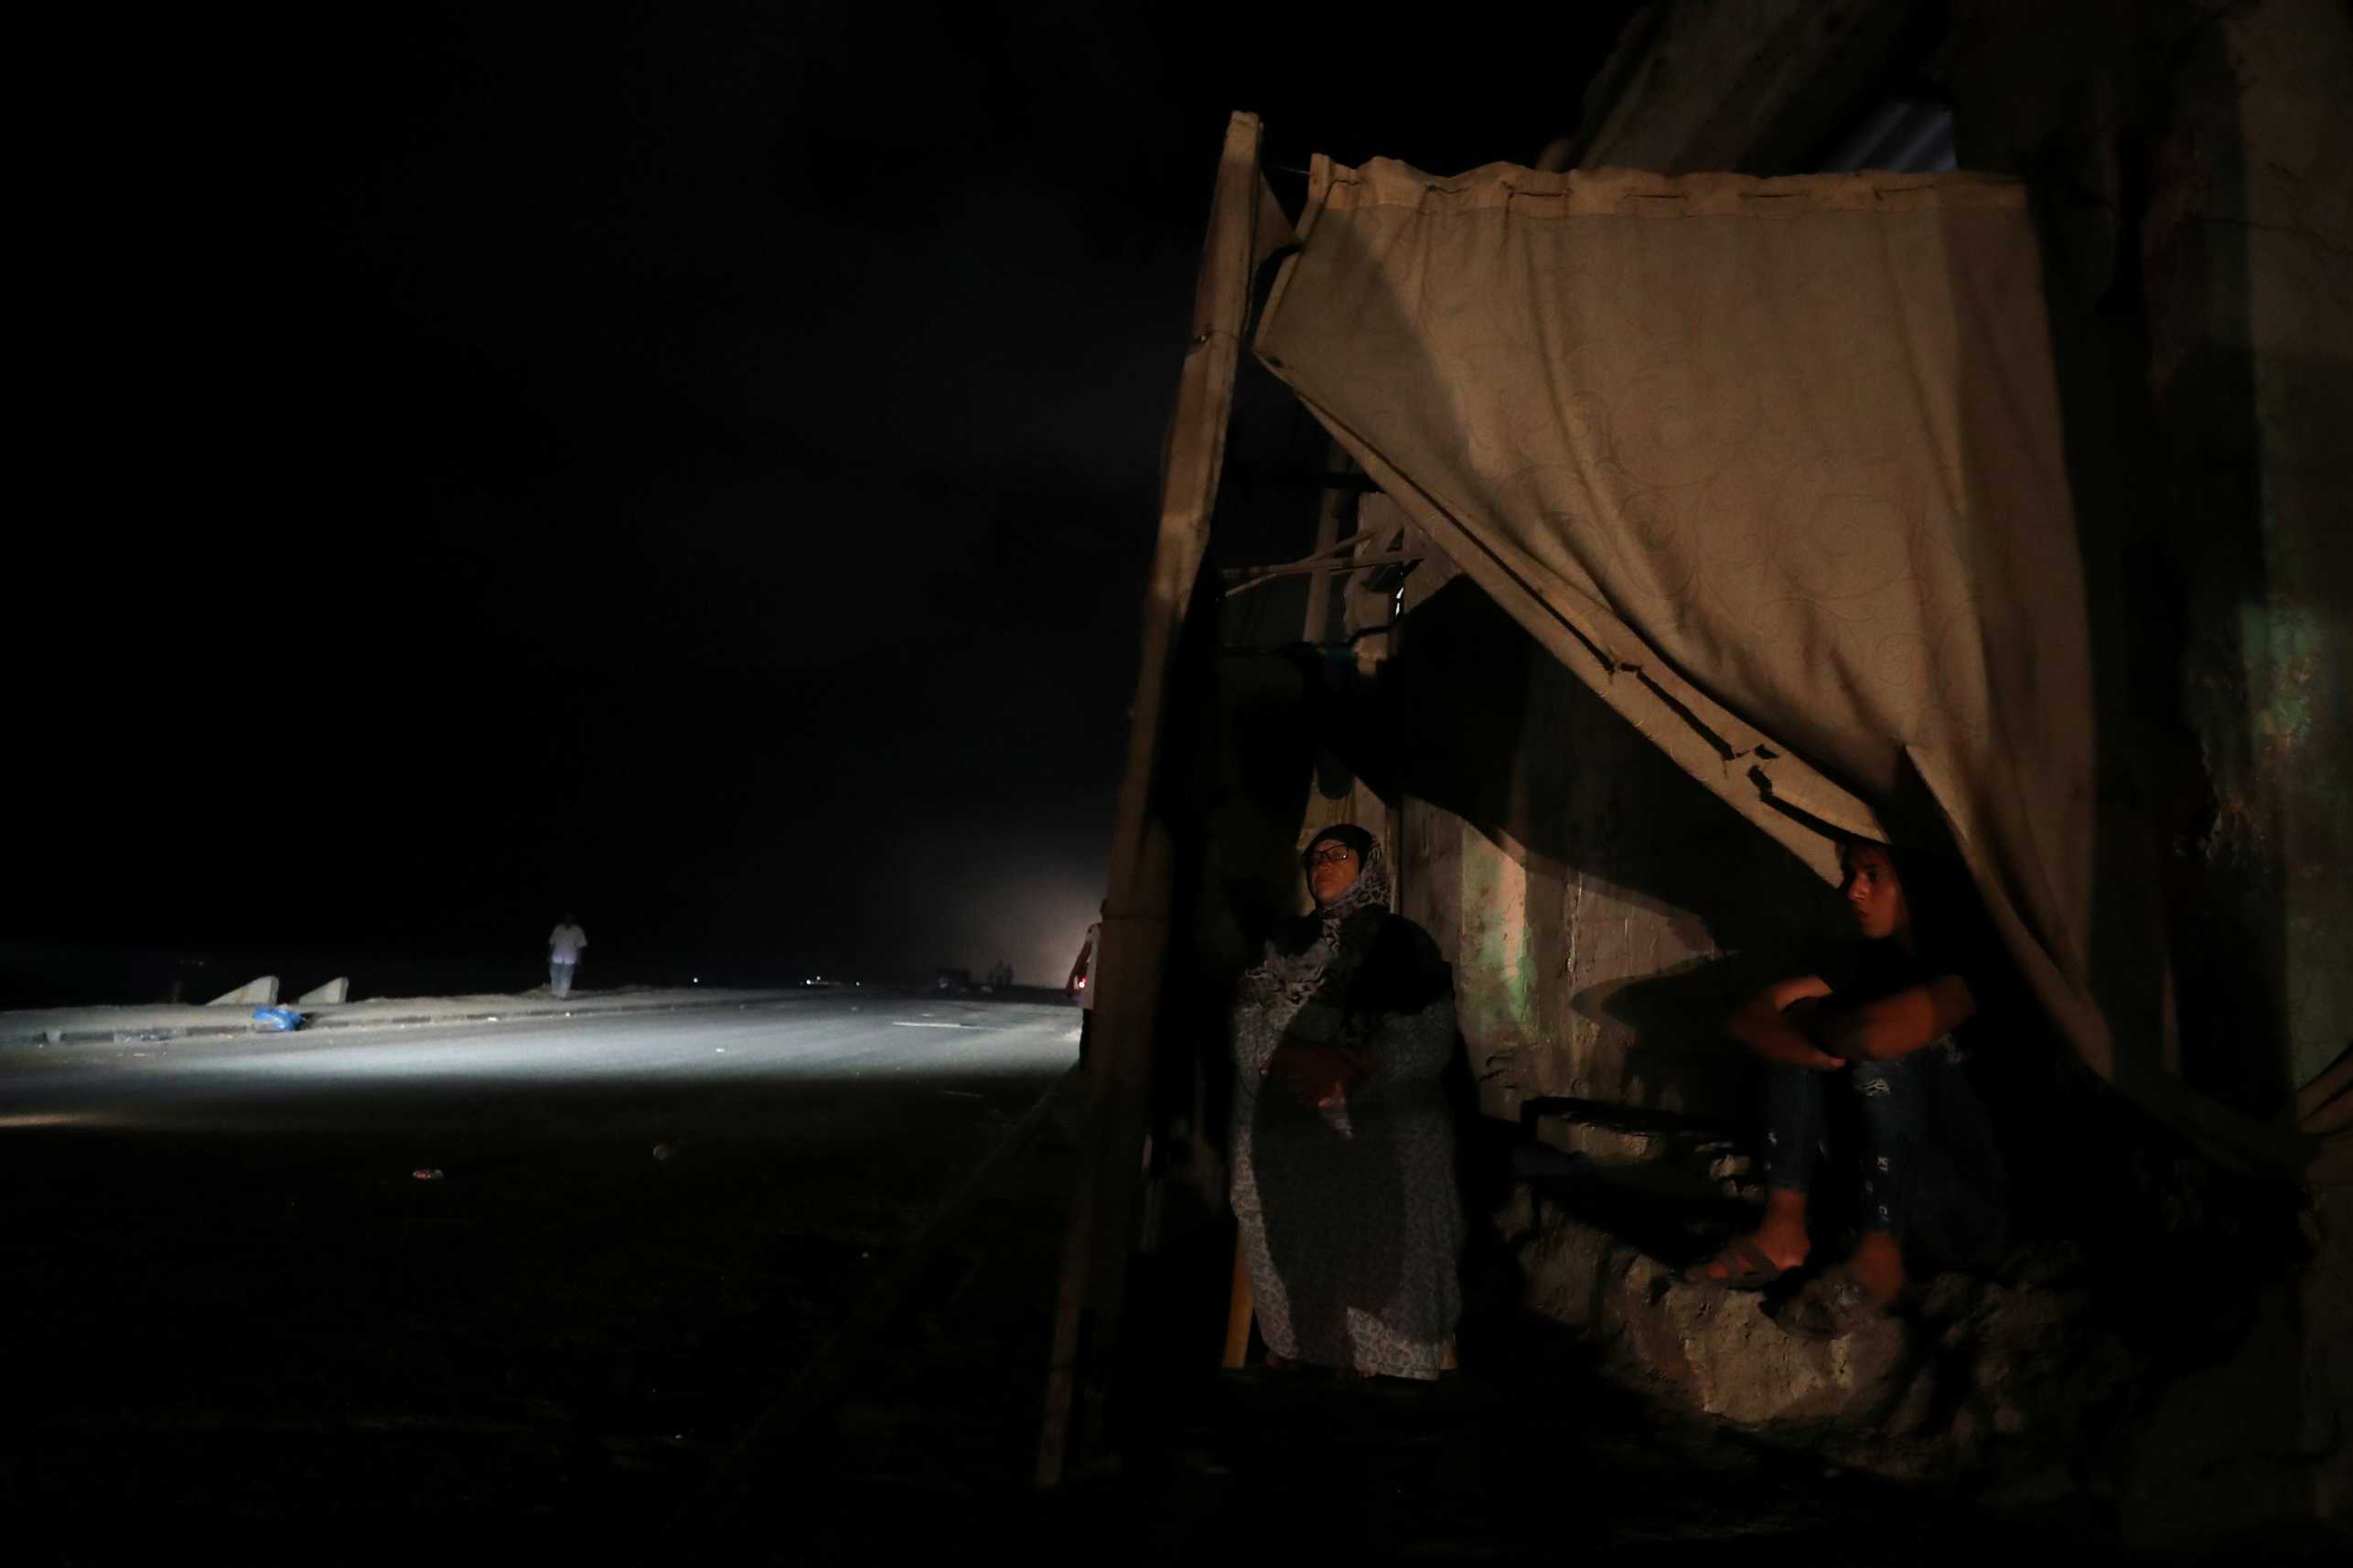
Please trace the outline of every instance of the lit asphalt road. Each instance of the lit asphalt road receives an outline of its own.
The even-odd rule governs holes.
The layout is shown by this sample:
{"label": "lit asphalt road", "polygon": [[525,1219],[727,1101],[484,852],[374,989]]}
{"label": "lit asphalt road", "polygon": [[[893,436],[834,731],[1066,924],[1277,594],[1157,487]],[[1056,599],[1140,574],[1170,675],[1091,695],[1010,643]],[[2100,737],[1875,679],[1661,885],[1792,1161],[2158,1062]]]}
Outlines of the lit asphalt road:
{"label": "lit asphalt road", "polygon": [[[674,1126],[679,1137],[776,1133],[777,1120],[842,1109],[846,1099],[904,1111],[908,1098],[961,1100],[1007,1112],[1024,1108],[1075,1058],[1076,1011],[1038,1004],[830,992],[775,1004],[639,1014],[334,1030],[281,1036],[115,1043],[0,1051],[0,1133],[51,1128],[277,1133],[406,1126],[422,1133],[559,1132],[584,1137]],[[853,1134],[822,1117],[809,1130],[827,1138]]]}
{"label": "lit asphalt road", "polygon": [[98,1562],[141,1532],[258,1561],[243,1521],[270,1521],[294,1540],[354,1517],[375,1519],[387,1558],[412,1563],[456,1527],[471,1541],[596,1552],[666,1518],[862,1300],[895,1258],[1076,1060],[1077,1010],[1032,1003],[832,993],[745,1007],[0,1051],[0,1341],[18,1349],[0,1454],[0,1493],[54,1540],[81,1539]]}

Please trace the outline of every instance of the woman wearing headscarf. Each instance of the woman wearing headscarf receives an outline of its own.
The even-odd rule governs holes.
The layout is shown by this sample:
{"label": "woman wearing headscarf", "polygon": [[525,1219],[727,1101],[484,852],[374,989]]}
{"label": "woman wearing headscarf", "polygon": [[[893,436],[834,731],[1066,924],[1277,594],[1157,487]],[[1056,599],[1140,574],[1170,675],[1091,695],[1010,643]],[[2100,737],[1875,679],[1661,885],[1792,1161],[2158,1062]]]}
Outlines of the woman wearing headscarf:
{"label": "woman wearing headscarf", "polygon": [[1367,1375],[1435,1379],[1461,1310],[1457,1262],[1463,1239],[1449,1104],[1441,1079],[1456,1043],[1450,969],[1425,930],[1389,910],[1390,878],[1380,843],[1359,828],[1338,824],[1316,835],[1302,856],[1316,910],[1280,929],[1241,980],[1230,1034],[1237,1069],[1231,1193],[1270,1367],[1303,1362]]}

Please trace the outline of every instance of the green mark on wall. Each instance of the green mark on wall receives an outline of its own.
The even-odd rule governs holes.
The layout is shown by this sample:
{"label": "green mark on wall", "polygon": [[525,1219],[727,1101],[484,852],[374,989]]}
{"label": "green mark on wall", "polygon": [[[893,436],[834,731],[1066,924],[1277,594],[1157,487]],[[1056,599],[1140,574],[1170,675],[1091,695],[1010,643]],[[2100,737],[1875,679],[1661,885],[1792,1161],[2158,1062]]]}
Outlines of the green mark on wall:
{"label": "green mark on wall", "polygon": [[1525,867],[1481,835],[1467,834],[1461,863],[1461,950],[1457,956],[1456,997],[1466,1038],[1476,1047],[1488,1049],[1533,1042],[1542,1032],[1535,1012],[1539,956],[1530,949]]}

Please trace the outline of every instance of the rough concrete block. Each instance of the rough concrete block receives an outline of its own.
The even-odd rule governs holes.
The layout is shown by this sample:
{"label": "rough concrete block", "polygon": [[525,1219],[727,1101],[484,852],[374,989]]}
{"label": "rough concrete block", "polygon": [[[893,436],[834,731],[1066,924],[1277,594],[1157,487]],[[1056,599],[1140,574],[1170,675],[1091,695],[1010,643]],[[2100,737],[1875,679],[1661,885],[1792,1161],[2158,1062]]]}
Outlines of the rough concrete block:
{"label": "rough concrete block", "polygon": [[274,1005],[278,999],[280,981],[276,975],[264,975],[210,1001],[207,1005]]}
{"label": "rough concrete block", "polygon": [[340,1004],[348,1001],[349,983],[348,977],[337,977],[297,997],[297,1005],[328,1005]]}

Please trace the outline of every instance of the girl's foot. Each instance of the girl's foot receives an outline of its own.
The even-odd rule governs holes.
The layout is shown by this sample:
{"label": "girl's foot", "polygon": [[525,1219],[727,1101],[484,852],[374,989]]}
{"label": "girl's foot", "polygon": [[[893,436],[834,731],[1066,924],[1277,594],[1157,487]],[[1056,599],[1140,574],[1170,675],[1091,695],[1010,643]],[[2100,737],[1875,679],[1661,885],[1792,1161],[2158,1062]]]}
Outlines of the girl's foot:
{"label": "girl's foot", "polygon": [[1806,1218],[1807,1195],[1803,1192],[1777,1187],[1768,1189],[1764,1220],[1756,1230],[1735,1240],[1724,1251],[1704,1264],[1686,1272],[1685,1277],[1690,1283],[1739,1289],[1760,1289],[1806,1262],[1810,1248]]}
{"label": "girl's foot", "polygon": [[1761,1231],[1735,1239],[1721,1252],[1703,1264],[1684,1271],[1685,1283],[1738,1290],[1764,1289],[1803,1263],[1807,1251],[1801,1245],[1792,1256],[1785,1245],[1778,1254]]}
{"label": "girl's foot", "polygon": [[1882,1305],[1892,1304],[1900,1296],[1907,1282],[1899,1247],[1891,1231],[1864,1230],[1844,1266]]}
{"label": "girl's foot", "polygon": [[1833,1339],[1860,1330],[1873,1321],[1891,1315],[1907,1284],[1899,1248],[1890,1231],[1872,1230],[1863,1232],[1852,1255],[1809,1283],[1796,1298],[1783,1304],[1776,1316],[1782,1327],[1796,1337],[1819,1340]]}

